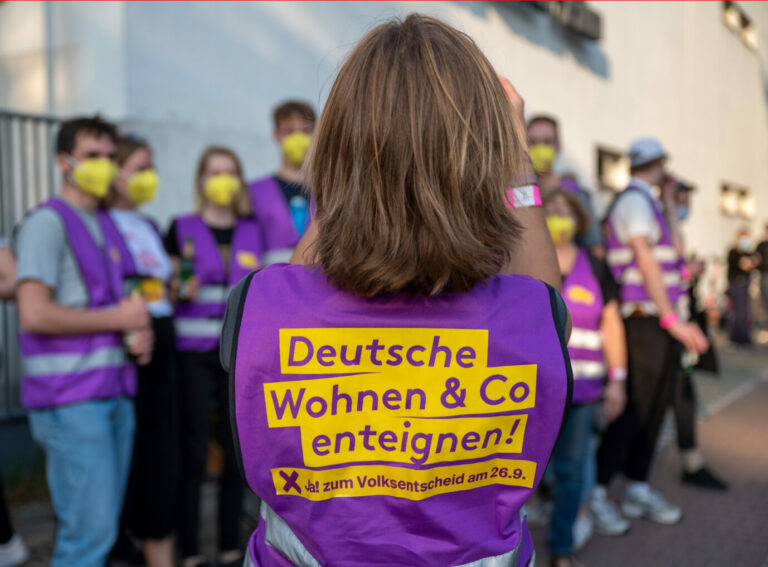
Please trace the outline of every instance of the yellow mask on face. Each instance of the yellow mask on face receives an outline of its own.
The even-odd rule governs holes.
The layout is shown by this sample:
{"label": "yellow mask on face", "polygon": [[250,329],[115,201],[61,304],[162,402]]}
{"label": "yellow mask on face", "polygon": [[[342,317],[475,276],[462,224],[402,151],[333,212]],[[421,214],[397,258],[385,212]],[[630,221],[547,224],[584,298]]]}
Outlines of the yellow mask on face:
{"label": "yellow mask on face", "polygon": [[311,143],[311,136],[303,132],[294,132],[283,139],[281,144],[283,154],[286,160],[293,165],[298,166],[302,165]]}
{"label": "yellow mask on face", "polygon": [[241,183],[238,177],[230,174],[219,174],[208,178],[205,185],[204,190],[205,197],[214,204],[218,206],[225,207],[231,205],[234,198],[241,188]]}
{"label": "yellow mask on face", "polygon": [[536,173],[544,173],[550,171],[555,158],[555,149],[551,146],[543,144],[535,144],[529,148],[529,155],[531,159],[532,165]]}
{"label": "yellow mask on face", "polygon": [[131,201],[139,205],[150,201],[154,198],[159,183],[159,179],[156,172],[152,169],[148,169],[136,173],[130,176],[126,182],[126,192]]}
{"label": "yellow mask on face", "polygon": [[546,219],[548,228],[554,244],[558,245],[572,240],[575,234],[576,223],[573,217],[560,215],[548,215]]}
{"label": "yellow mask on face", "polygon": [[96,158],[83,160],[78,163],[72,158],[76,164],[72,172],[72,178],[82,191],[90,195],[99,199],[105,197],[117,173],[117,168],[113,162],[107,158]]}

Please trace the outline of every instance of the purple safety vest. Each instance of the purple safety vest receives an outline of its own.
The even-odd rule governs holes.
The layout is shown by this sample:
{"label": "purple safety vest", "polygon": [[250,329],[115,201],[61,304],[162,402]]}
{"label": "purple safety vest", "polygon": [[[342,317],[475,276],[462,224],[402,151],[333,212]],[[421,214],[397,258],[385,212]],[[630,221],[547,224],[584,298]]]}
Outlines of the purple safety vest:
{"label": "purple safety vest", "polygon": [[262,249],[261,231],[253,218],[239,218],[236,224],[230,249],[229,267],[225,268],[214,236],[198,214],[181,216],[175,220],[179,249],[183,251],[185,240],[190,239],[194,242],[194,265],[199,287],[195,301],[177,303],[174,315],[177,349],[181,351],[193,351],[204,352],[218,348],[228,292],[230,288],[251,271],[259,267],[261,263]]}
{"label": "purple safety vest", "polygon": [[534,551],[522,507],[543,476],[562,423],[570,388],[568,358],[554,324],[549,292],[545,284],[525,276],[498,276],[466,293],[426,297],[392,296],[367,300],[334,288],[320,271],[277,263],[254,274],[244,294],[231,374],[236,432],[245,477],[251,489],[262,498],[262,519],[249,544],[250,561],[257,566],[320,565],[528,565]]}
{"label": "purple safety vest", "polygon": [[[292,217],[290,206],[286,201],[279,184],[274,176],[270,176],[252,182],[248,187],[253,213],[262,231],[265,255],[274,255],[278,261],[287,261],[292,251],[298,243],[301,236],[297,230]],[[307,214],[305,228],[309,226],[311,214]]]}
{"label": "purple safety vest", "polygon": [[[120,334],[109,332],[67,336],[35,334],[21,331],[19,337],[22,365],[21,403],[24,407],[31,410],[46,409],[79,402],[123,396],[134,396],[136,391],[136,368],[125,356],[125,348]],[[117,304],[121,296],[122,278],[119,247],[122,239],[116,239],[108,227],[110,220],[105,212],[99,211],[97,215],[104,239],[104,248],[99,247],[87,228],[74,210],[58,198],[53,198],[39,206],[53,209],[62,219],[70,246],[89,296],[88,309],[102,308]]]}
{"label": "purple safety vest", "polygon": [[572,332],[568,345],[574,378],[573,395],[573,403],[585,403],[594,401],[601,398],[606,371],[603,355],[603,341],[600,326],[604,304],[600,284],[593,271],[585,249],[580,249],[575,264],[563,283],[563,296],[572,318]]}
{"label": "purple safety vest", "polygon": [[631,191],[642,194],[653,208],[660,233],[660,238],[652,247],[653,253],[661,268],[663,280],[670,303],[680,309],[684,294],[681,287],[680,268],[680,259],[674,246],[661,205],[641,187],[631,183],[625,190],[617,196],[606,216],[606,261],[620,288],[619,295],[622,313],[625,317],[632,314],[636,309],[648,314],[656,314],[656,306],[650,298],[644,285],[632,248],[618,240],[611,218],[611,214],[617,202]]}

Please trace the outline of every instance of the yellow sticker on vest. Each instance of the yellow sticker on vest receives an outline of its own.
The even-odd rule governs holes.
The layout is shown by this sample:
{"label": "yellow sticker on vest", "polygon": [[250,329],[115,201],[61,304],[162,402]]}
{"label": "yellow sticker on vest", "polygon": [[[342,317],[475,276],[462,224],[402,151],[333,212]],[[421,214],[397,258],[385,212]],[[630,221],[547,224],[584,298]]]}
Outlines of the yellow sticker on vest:
{"label": "yellow sticker on vest", "polygon": [[595,297],[593,293],[585,287],[577,285],[575,285],[568,288],[566,295],[569,300],[575,303],[580,303],[586,305],[593,305],[595,301]]}
{"label": "yellow sticker on vest", "polygon": [[236,261],[238,265],[244,268],[250,269],[254,269],[258,267],[259,263],[258,259],[256,255],[250,252],[246,251],[238,251],[236,255]]}

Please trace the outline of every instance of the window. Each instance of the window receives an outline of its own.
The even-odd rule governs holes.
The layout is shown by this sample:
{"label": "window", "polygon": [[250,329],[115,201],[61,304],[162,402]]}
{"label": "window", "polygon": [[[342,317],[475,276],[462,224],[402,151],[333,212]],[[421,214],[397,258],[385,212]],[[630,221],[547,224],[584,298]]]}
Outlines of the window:
{"label": "window", "polygon": [[756,205],[754,195],[749,189],[730,183],[723,183],[721,187],[721,210],[725,216],[740,218],[746,220],[754,220],[756,213]]}
{"label": "window", "polygon": [[730,1],[726,1],[722,3],[723,10],[722,14],[725,25],[742,40],[747,47],[752,50],[756,50],[758,42],[758,36],[756,26],[746,14],[743,9],[734,2]]}
{"label": "window", "polygon": [[622,152],[608,149],[598,146],[597,151],[597,171],[598,181],[600,189],[618,192],[626,188],[630,179],[630,173],[629,160]]}

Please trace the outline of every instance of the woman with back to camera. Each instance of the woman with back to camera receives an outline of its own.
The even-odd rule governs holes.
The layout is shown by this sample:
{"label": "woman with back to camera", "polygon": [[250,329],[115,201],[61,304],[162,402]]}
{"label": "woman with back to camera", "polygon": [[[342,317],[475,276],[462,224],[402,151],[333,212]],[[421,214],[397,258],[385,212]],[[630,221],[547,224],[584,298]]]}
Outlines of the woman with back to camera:
{"label": "woman with back to camera", "polygon": [[542,476],[569,404],[571,380],[566,346],[568,311],[555,288],[526,275],[499,275],[512,270],[559,284],[559,273],[535,188],[525,183],[521,101],[507,83],[518,107],[516,112],[494,70],[469,37],[435,19],[416,15],[378,26],[358,44],[340,70],[317,129],[308,177],[318,213],[297,254],[311,265],[275,264],[246,278],[231,292],[222,338],[222,362],[230,368],[236,431],[245,476],[251,489],[262,498],[261,521],[249,544],[248,565],[529,565],[534,552],[522,507]]}
{"label": "woman with back to camera", "polygon": [[218,521],[219,564],[226,566],[243,563],[239,536],[243,486],[237,464],[230,426],[227,376],[220,364],[218,355],[220,334],[228,290],[249,272],[260,265],[262,250],[259,226],[251,215],[240,160],[232,150],[219,146],[211,146],[204,150],[198,161],[195,179],[196,213],[176,217],[166,236],[166,248],[171,256],[180,285],[175,314],[175,325],[182,383],[181,389],[182,464],[179,539],[183,567],[194,567],[207,564],[199,549],[200,507],[200,490],[206,474],[208,433],[211,396],[215,395],[217,439],[223,453],[223,468],[220,478]]}
{"label": "woman with back to camera", "polygon": [[148,567],[172,567],[174,563],[173,534],[176,526],[177,490],[179,477],[178,374],[172,306],[169,297],[172,267],[156,225],[137,209],[154,199],[159,182],[154,166],[153,150],[147,141],[132,135],[118,137],[116,161],[119,171],[104,204],[108,208],[113,227],[122,237],[114,240],[122,245],[121,253],[126,295],[141,294],[151,315],[155,340],[151,363],[138,367],[138,387],[135,405],[137,423],[130,477],[121,520],[121,544],[125,547],[128,541],[123,530],[128,529],[143,542],[143,553]]}

